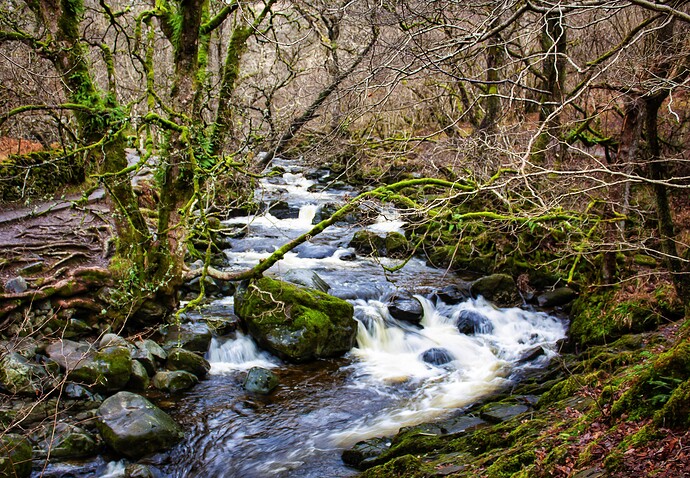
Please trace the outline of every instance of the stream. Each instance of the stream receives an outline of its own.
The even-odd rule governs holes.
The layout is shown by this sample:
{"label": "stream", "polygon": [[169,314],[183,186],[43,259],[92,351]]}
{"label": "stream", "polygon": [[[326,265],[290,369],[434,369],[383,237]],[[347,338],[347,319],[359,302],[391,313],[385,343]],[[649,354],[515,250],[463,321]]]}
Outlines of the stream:
{"label": "stream", "polygon": [[[423,260],[414,258],[399,272],[386,272],[382,265],[393,266],[398,260],[355,257],[347,245],[359,226],[342,222],[289,253],[266,273],[279,279],[293,269],[315,271],[331,288],[329,293],[352,302],[359,325],[356,347],[343,358],[298,365],[288,364],[258,349],[250,337],[238,332],[230,336],[214,338],[206,357],[212,364],[210,376],[188,392],[170,400],[176,403],[166,408],[185,429],[186,439],[169,452],[144,460],[169,477],[348,477],[358,473],[341,462],[341,451],[366,438],[395,434],[400,427],[422,423],[457,411],[516,380],[525,369],[544,366],[553,355],[556,342],[566,336],[566,323],[542,312],[519,309],[498,309],[480,298],[451,305],[425,297],[431,291],[462,282],[458,276],[427,266]],[[277,161],[286,172],[282,176],[263,179],[255,198],[265,203],[282,206],[281,220],[270,212],[223,221],[226,227],[248,230],[242,238],[234,239],[226,254],[228,271],[242,270],[253,265],[287,241],[309,230],[319,212],[356,195],[350,188],[319,190],[318,179],[307,179],[291,162]],[[399,289],[413,292],[425,310],[421,328],[392,318],[385,303]],[[243,391],[245,371],[254,366],[270,368],[280,377],[280,385],[270,396],[258,396]],[[372,203],[367,228],[377,232],[402,231],[403,221],[394,210],[380,209]],[[459,332],[457,322],[461,315],[475,312],[486,318],[483,327],[470,336]],[[422,355],[431,349],[443,349],[452,360],[439,366],[424,362]],[[230,296],[211,303],[209,309],[232,310],[233,300]],[[546,352],[526,359],[539,346]]]}

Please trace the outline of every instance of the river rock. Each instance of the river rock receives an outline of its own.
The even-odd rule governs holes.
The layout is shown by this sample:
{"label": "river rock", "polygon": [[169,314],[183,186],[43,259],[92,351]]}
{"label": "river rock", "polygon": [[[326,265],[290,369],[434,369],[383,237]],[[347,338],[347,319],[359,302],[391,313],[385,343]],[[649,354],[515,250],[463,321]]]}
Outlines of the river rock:
{"label": "river rock", "polygon": [[93,354],[89,354],[85,359],[77,364],[68,374],[69,381],[80,383],[97,392],[110,392],[120,390],[126,386],[130,378],[132,367],[132,358],[131,360],[129,349],[125,347],[115,346],[106,348]]}
{"label": "river rock", "polygon": [[316,290],[301,288],[293,284],[264,277],[257,281],[239,288],[235,296],[235,309],[238,316],[244,320],[251,335],[261,346],[283,359],[294,362],[303,362],[319,358],[339,356],[350,350],[355,343],[357,324],[353,317],[353,306],[345,301]]}
{"label": "river rock", "polygon": [[267,394],[271,393],[279,384],[279,379],[273,372],[267,369],[259,367],[252,367],[248,372],[243,385],[245,390],[252,393]]}
{"label": "river rock", "polygon": [[136,342],[136,347],[141,350],[147,352],[153,356],[155,360],[161,363],[165,362],[167,359],[167,353],[162,347],[152,340],[147,339],[140,341]]}
{"label": "river rock", "polygon": [[133,363],[136,362],[143,366],[149,376],[152,376],[155,372],[157,368],[156,360],[152,353],[148,350],[137,347],[130,348],[130,357],[133,359]]}
{"label": "river rock", "polygon": [[61,422],[54,427],[48,427],[42,431],[44,436],[39,443],[40,452],[39,453],[41,457],[46,457],[50,452],[50,457],[59,459],[76,458],[84,457],[94,455],[97,450],[97,444],[93,435],[87,431],[79,427]]}
{"label": "river rock", "polygon": [[284,275],[282,279],[288,282],[306,287],[315,289],[325,293],[332,287],[327,283],[315,272],[305,269],[291,269]]}
{"label": "river rock", "polygon": [[409,242],[403,234],[399,232],[393,231],[386,234],[384,242],[385,254],[388,257],[405,257],[411,249]]}
{"label": "river rock", "polygon": [[516,283],[510,275],[504,274],[495,274],[483,277],[473,282],[470,288],[473,297],[482,296],[489,301],[500,307],[512,307],[521,304],[521,298]]}
{"label": "river rock", "polygon": [[176,348],[169,351],[167,362],[167,367],[172,370],[181,370],[189,372],[195,375],[200,379],[206,376],[210,369],[210,364],[205,358],[193,352],[180,348]]}
{"label": "river rock", "polygon": [[421,359],[425,362],[434,365],[440,366],[450,362],[454,360],[453,355],[447,350],[443,348],[432,348],[425,351],[421,354]]}
{"label": "river rock", "polygon": [[391,316],[397,320],[405,321],[417,325],[419,325],[424,316],[424,310],[419,300],[412,296],[408,291],[397,292],[388,305],[388,310]]}
{"label": "river rock", "polygon": [[385,254],[386,239],[371,231],[365,230],[359,230],[354,235],[348,246],[354,249],[357,254],[368,256],[374,255],[375,256],[384,256]]}
{"label": "river rock", "polygon": [[15,434],[2,434],[0,437],[0,476],[18,478],[28,478],[31,474],[32,447],[28,440],[23,436]]}
{"label": "river rock", "polygon": [[299,217],[299,208],[293,207],[286,201],[282,200],[274,201],[269,207],[267,211],[277,219],[293,219]]}
{"label": "river rock", "polygon": [[117,334],[111,333],[106,333],[101,339],[98,344],[98,348],[101,349],[111,346],[117,346],[128,347],[130,346],[129,342],[125,339]]}
{"label": "river rock", "polygon": [[136,459],[142,456],[169,448],[181,440],[184,435],[183,431],[171,417],[145,398],[130,392],[119,392],[104,401],[98,410],[97,421],[97,426],[106,444],[118,453],[132,459]]}
{"label": "river rock", "polygon": [[151,382],[156,389],[173,394],[191,388],[199,382],[198,376],[186,371],[178,370],[176,371],[161,371],[156,373],[153,377]]}
{"label": "river rock", "polygon": [[480,412],[480,417],[488,422],[499,423],[507,420],[523,413],[527,412],[530,408],[528,405],[520,404],[490,403],[482,408]]}
{"label": "river rock", "polygon": [[370,467],[366,462],[374,460],[390,449],[391,443],[390,438],[374,438],[358,442],[351,448],[344,451],[341,456],[344,463],[355,468],[362,470]]}
{"label": "river rock", "polygon": [[202,322],[186,323],[178,325],[174,325],[166,327],[161,331],[165,337],[163,347],[166,351],[175,348],[183,348],[191,351],[205,353],[208,349],[212,338],[212,334],[208,326]]}
{"label": "river rock", "polygon": [[141,305],[137,311],[133,315],[132,320],[134,323],[142,326],[154,326],[155,324],[159,324],[163,322],[168,314],[168,310],[165,305],[162,304],[153,299],[146,299]]}
{"label": "river rock", "polygon": [[24,292],[28,289],[28,285],[26,281],[23,277],[20,276],[9,279],[5,284],[5,292],[9,294],[18,294]]}
{"label": "river rock", "polygon": [[562,287],[546,292],[537,297],[537,302],[540,307],[547,307],[545,308],[562,306],[576,299],[578,296],[577,292],[568,287]]}
{"label": "river rock", "polygon": [[153,470],[150,466],[143,464],[134,463],[126,466],[125,471],[125,478],[156,478],[161,475],[153,471]]}
{"label": "river rock", "polygon": [[82,342],[76,342],[69,340],[58,340],[47,346],[46,351],[47,356],[52,360],[58,363],[63,370],[70,371],[75,368],[86,359],[89,354],[93,352],[93,348],[88,343]]}
{"label": "river rock", "polygon": [[336,251],[338,247],[327,245],[318,245],[307,243],[303,243],[294,250],[297,252],[297,257],[301,258],[322,259],[328,258],[332,256]]}
{"label": "river rock", "polygon": [[150,382],[149,375],[147,370],[142,363],[136,360],[132,360],[132,368],[129,380],[126,386],[127,389],[132,390],[140,390],[142,391],[147,389]]}
{"label": "river rock", "polygon": [[466,335],[472,335],[478,333],[491,333],[493,329],[493,326],[490,320],[482,314],[476,311],[468,309],[461,309],[458,314],[456,323],[459,332]]}
{"label": "river rock", "polygon": [[12,352],[3,356],[0,360],[0,386],[8,392],[12,394],[18,394],[36,397],[49,392],[57,386],[57,382],[53,378],[46,370],[43,366],[31,362],[17,352]]}
{"label": "river rock", "polygon": [[465,283],[464,287],[456,285],[450,285],[436,291],[431,296],[449,305],[454,305],[462,302],[471,297],[470,290],[470,283]]}

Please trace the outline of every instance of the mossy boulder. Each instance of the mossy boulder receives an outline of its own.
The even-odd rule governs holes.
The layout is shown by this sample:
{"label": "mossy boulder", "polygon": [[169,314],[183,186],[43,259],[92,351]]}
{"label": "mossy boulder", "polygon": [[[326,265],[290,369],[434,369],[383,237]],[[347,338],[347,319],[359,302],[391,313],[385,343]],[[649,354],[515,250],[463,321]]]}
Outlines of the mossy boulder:
{"label": "mossy boulder", "polygon": [[208,350],[212,337],[212,333],[207,324],[202,322],[177,324],[163,327],[160,332],[164,335],[163,349],[168,350],[175,348],[183,348],[190,351],[204,353]]}
{"label": "mossy boulder", "polygon": [[179,426],[171,417],[145,398],[130,392],[120,392],[105,400],[98,409],[97,426],[106,444],[118,453],[128,458],[135,459],[151,453],[167,449],[182,439],[184,435],[182,430]]}
{"label": "mossy boulder", "polygon": [[245,390],[252,393],[267,394],[271,393],[279,384],[279,379],[273,372],[267,369],[259,367],[252,367],[249,371],[246,377],[243,385]]}
{"label": "mossy boulder", "polygon": [[41,457],[46,457],[50,452],[50,457],[59,459],[84,457],[94,455],[97,451],[97,443],[93,435],[87,431],[79,427],[65,423],[59,423],[54,427],[47,427],[44,431],[45,435],[40,442],[40,450]]}
{"label": "mossy boulder", "polygon": [[205,358],[193,352],[180,348],[176,348],[168,351],[167,366],[170,370],[181,370],[189,372],[201,379],[206,376],[210,369],[210,364]]}
{"label": "mossy boulder", "polygon": [[5,434],[0,437],[0,476],[22,478],[31,476],[32,447],[28,440],[23,436],[14,434]]}
{"label": "mossy boulder", "polygon": [[350,350],[355,343],[357,324],[353,317],[353,306],[345,301],[313,289],[307,289],[288,283],[265,277],[240,287],[235,295],[235,310],[238,316],[245,321],[248,331],[261,346],[282,359],[293,362],[303,362],[315,359],[339,356]]}
{"label": "mossy boulder", "polygon": [[496,305],[500,307],[512,307],[518,305],[522,302],[517,286],[514,280],[510,275],[504,274],[493,274],[480,278],[473,282],[470,288],[471,294],[475,297],[482,296]]}
{"label": "mossy boulder", "polygon": [[50,375],[43,366],[31,362],[15,351],[5,355],[0,361],[0,387],[12,394],[19,394],[33,396],[42,395],[56,387],[57,382]]}
{"label": "mossy boulder", "polygon": [[358,254],[368,256],[381,256],[385,255],[386,245],[386,239],[383,237],[371,231],[365,230],[360,230],[355,233],[349,244]]}
{"label": "mossy boulder", "polygon": [[82,383],[97,392],[110,392],[123,389],[129,381],[132,370],[132,361],[129,348],[120,346],[108,347],[87,356],[70,371],[68,377],[70,381]]}
{"label": "mossy boulder", "polygon": [[162,371],[158,372],[153,376],[152,381],[153,386],[157,389],[169,393],[176,393],[190,388],[197,384],[199,380],[197,376],[189,372],[181,370],[177,370],[175,371]]}

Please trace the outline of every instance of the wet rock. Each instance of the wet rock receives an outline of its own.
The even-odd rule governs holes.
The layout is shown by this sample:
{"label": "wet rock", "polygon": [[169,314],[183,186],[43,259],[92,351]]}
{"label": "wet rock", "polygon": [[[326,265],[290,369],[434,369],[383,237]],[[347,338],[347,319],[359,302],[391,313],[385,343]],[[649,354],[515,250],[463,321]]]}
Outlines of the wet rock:
{"label": "wet rock", "polygon": [[4,434],[0,436],[0,476],[22,478],[29,477],[31,474],[32,447],[28,440],[23,436],[15,434]]}
{"label": "wet rock", "polygon": [[155,360],[159,361],[161,364],[167,360],[167,353],[162,347],[152,340],[147,339],[145,340],[136,342],[136,347],[141,350],[147,352],[153,356]]}
{"label": "wet rock", "polygon": [[481,409],[480,416],[483,420],[494,423],[500,423],[530,410],[529,405],[518,404],[492,403],[485,406]]}
{"label": "wet rock", "polygon": [[517,286],[512,277],[506,274],[493,274],[479,279],[473,282],[470,288],[473,297],[483,296],[484,298],[500,307],[511,307],[521,304],[521,298]]}
{"label": "wet rock", "polygon": [[129,380],[126,386],[127,389],[131,390],[135,390],[142,391],[147,389],[149,385],[150,381],[148,372],[142,363],[136,360],[132,361],[132,368]]}
{"label": "wet rock", "polygon": [[347,251],[343,253],[338,257],[340,260],[350,262],[356,260],[356,256],[357,257],[355,253],[350,251]]}
{"label": "wet rock", "polygon": [[282,279],[288,282],[298,285],[315,289],[325,293],[332,287],[327,283],[315,272],[305,269],[292,269],[284,275]]}
{"label": "wet rock", "polygon": [[78,384],[72,383],[67,383],[63,390],[63,394],[68,398],[78,400],[96,400],[98,396],[89,390],[85,387]]}
{"label": "wet rock", "polygon": [[63,370],[69,371],[73,369],[86,359],[86,357],[94,350],[88,343],[82,342],[76,342],[69,340],[59,340],[54,342],[46,347],[46,353],[50,359],[58,363]]}
{"label": "wet rock", "polygon": [[361,470],[368,468],[367,461],[372,461],[390,449],[391,443],[390,438],[374,438],[367,440],[358,442],[350,449],[343,451],[341,458],[345,464]]}
{"label": "wet rock", "polygon": [[118,453],[129,458],[136,459],[142,456],[169,448],[182,439],[184,435],[178,424],[173,421],[171,417],[146,399],[136,394],[128,392],[120,392],[105,400],[98,410],[97,426],[106,444]]}
{"label": "wet rock", "polygon": [[386,239],[373,232],[366,230],[360,230],[355,233],[348,246],[354,249],[357,254],[368,256],[374,255],[375,256],[384,256],[385,254]]}
{"label": "wet rock", "polygon": [[438,299],[449,305],[454,305],[462,302],[471,297],[470,290],[469,291],[470,284],[466,283],[464,287],[454,285],[450,285],[434,292],[433,297]]}
{"label": "wet rock", "polygon": [[132,321],[141,326],[153,326],[162,323],[168,314],[168,309],[162,304],[152,299],[148,300],[145,300],[132,318]]}
{"label": "wet rock", "polygon": [[540,346],[536,346],[529,349],[522,353],[518,359],[518,362],[521,363],[530,362],[540,357],[545,355],[544,349]]}
{"label": "wet rock", "polygon": [[133,360],[133,367],[135,362],[139,363],[145,369],[146,373],[150,376],[154,374],[157,368],[156,360],[152,353],[148,350],[137,347],[133,347],[130,351],[130,356]]}
{"label": "wet rock", "polygon": [[276,201],[269,206],[268,211],[273,216],[278,219],[293,219],[299,217],[299,208],[291,206],[288,202],[283,200],[278,200],[280,201]]}
{"label": "wet rock", "polygon": [[479,333],[492,333],[493,327],[489,319],[479,312],[469,309],[463,309],[458,313],[457,320],[457,326],[460,333],[467,335],[471,335]]}
{"label": "wet rock", "polygon": [[180,348],[170,349],[168,354],[167,367],[172,370],[181,370],[189,372],[201,379],[206,376],[210,369],[210,364],[205,358],[193,352]]}
{"label": "wet rock", "polygon": [[153,469],[147,465],[135,463],[136,464],[129,464],[125,469],[125,478],[155,478],[159,475],[153,471]]}
{"label": "wet rock", "polygon": [[279,384],[279,379],[273,372],[267,369],[259,367],[252,367],[248,372],[243,385],[245,390],[252,393],[267,394],[271,393]]}
{"label": "wet rock", "polygon": [[424,312],[421,303],[408,292],[403,291],[398,293],[393,297],[388,305],[388,310],[391,316],[397,320],[405,321],[417,325],[419,325],[423,318]]}
{"label": "wet rock", "polygon": [[446,420],[441,423],[445,433],[450,435],[463,433],[485,423],[485,421],[478,417],[467,415],[462,415],[462,416]]}
{"label": "wet rock", "polygon": [[386,234],[384,243],[385,255],[388,257],[403,257],[407,255],[411,249],[409,242],[402,233],[393,231]]}
{"label": "wet rock", "polygon": [[27,359],[33,359],[37,353],[40,345],[33,337],[14,337],[7,341],[0,341],[0,357],[10,353],[15,352]]}
{"label": "wet rock", "polygon": [[240,287],[235,295],[235,309],[238,316],[244,320],[251,335],[261,346],[283,359],[295,362],[303,362],[319,358],[339,356],[350,350],[355,343],[357,324],[353,317],[353,306],[345,301],[316,290],[301,288],[293,284],[264,277],[244,287]]}
{"label": "wet rock", "polygon": [[333,246],[323,245],[316,245],[305,243],[295,249],[297,253],[297,257],[301,258],[322,259],[330,257],[334,254],[338,247]]}
{"label": "wet rock", "polygon": [[[208,276],[206,276],[203,283],[204,285],[204,289],[206,294],[214,294],[220,291],[221,289],[214,279]],[[184,284],[184,288],[189,291],[199,294],[201,290],[201,276],[198,276]]]}
{"label": "wet rock", "polygon": [[4,355],[0,361],[0,385],[8,392],[12,394],[18,394],[36,397],[49,392],[57,386],[57,382],[46,370],[43,366],[31,362],[15,351]]}
{"label": "wet rock", "polygon": [[240,328],[240,320],[235,314],[230,314],[227,316],[204,316],[204,320],[208,326],[214,333],[217,336],[221,336],[228,335],[236,331]]}
{"label": "wet rock", "polygon": [[157,372],[153,377],[151,381],[155,388],[164,392],[172,394],[189,389],[199,382],[197,376],[189,372],[180,370],[176,371],[165,371]]}
{"label": "wet rock", "polygon": [[577,292],[568,287],[561,287],[544,293],[538,296],[537,301],[539,307],[557,307],[562,306],[576,299],[578,296]]}
{"label": "wet rock", "polygon": [[42,458],[47,457],[49,451],[51,458],[63,459],[84,457],[94,455],[97,450],[97,443],[93,435],[87,431],[79,427],[65,423],[57,423],[54,428],[48,427],[43,430],[43,437],[39,443],[40,452],[37,454]]}
{"label": "wet rock", "polygon": [[23,277],[19,276],[8,280],[5,284],[5,292],[9,294],[17,294],[27,291],[28,287],[26,280]]}
{"label": "wet rock", "polygon": [[440,366],[450,362],[454,360],[453,356],[450,352],[445,349],[441,348],[433,348],[427,350],[421,354],[421,357],[424,362],[434,365]]}
{"label": "wet rock", "polygon": [[195,323],[187,323],[169,326],[163,329],[162,332],[165,338],[163,344],[163,348],[167,350],[174,348],[183,348],[191,351],[204,353],[208,350],[212,337],[211,331],[205,323],[201,322]]}
{"label": "wet rock", "polygon": [[80,383],[97,392],[110,392],[120,390],[124,388],[128,382],[132,371],[132,358],[131,360],[129,349],[125,347],[116,346],[110,347],[89,355],[75,366],[72,370],[68,372],[68,379],[74,382]]}

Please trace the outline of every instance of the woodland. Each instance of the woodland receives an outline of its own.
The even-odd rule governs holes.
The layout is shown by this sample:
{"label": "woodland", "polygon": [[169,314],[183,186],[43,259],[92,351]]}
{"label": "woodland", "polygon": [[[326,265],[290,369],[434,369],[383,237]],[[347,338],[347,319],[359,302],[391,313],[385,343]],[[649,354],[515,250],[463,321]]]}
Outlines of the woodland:
{"label": "woodland", "polygon": [[[513,277],[522,296],[565,286],[578,297],[564,308],[572,323],[562,358],[529,389],[540,396],[535,420],[510,421],[451,441],[409,431],[364,476],[682,476],[689,472],[690,382],[690,194],[690,2],[683,0],[336,0],[114,0],[5,0],[0,7],[0,273],[0,327],[4,345],[41,332],[27,330],[25,318],[35,303],[46,300],[92,313],[96,325],[135,335],[178,319],[181,313],[204,303],[206,278],[233,284],[257,279],[287,253],[369,202],[396,205],[408,225],[405,258],[422,257],[432,265],[474,278],[498,272]],[[362,190],[305,233],[246,270],[227,273],[214,262],[225,219],[256,211],[255,182],[282,172],[272,164],[276,158],[298,159]],[[43,222],[52,214],[87,207],[99,193],[103,196],[92,215],[103,222],[78,240],[68,234],[80,226],[63,217],[63,228]],[[4,450],[13,450],[25,425],[1,417]],[[200,294],[180,309],[180,288],[200,276]],[[24,270],[37,253],[50,258],[39,271]],[[21,274],[30,286],[17,291],[6,282]],[[23,236],[10,227],[19,220],[36,227]],[[574,397],[587,398],[587,407],[573,406]],[[149,180],[131,180],[146,170]],[[110,294],[96,294],[107,283]]]}

